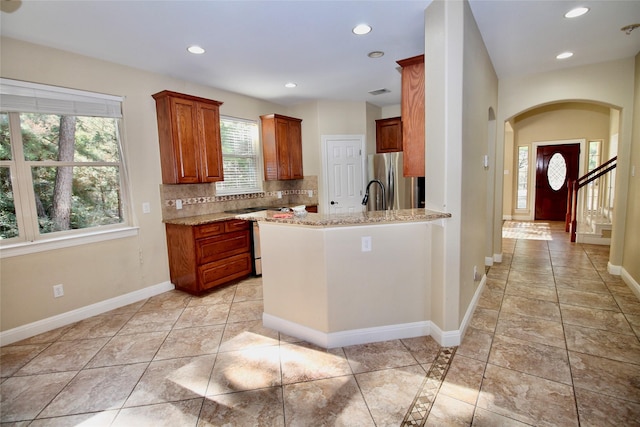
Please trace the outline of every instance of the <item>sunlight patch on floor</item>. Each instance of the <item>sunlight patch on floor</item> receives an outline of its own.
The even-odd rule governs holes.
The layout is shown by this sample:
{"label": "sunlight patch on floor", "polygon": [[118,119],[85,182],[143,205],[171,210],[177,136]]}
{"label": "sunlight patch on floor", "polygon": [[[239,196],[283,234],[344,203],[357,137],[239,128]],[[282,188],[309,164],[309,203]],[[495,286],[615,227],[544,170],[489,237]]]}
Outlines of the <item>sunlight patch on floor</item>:
{"label": "sunlight patch on floor", "polygon": [[503,223],[502,236],[503,238],[536,240],[553,240],[549,223],[537,222],[524,222],[506,221]]}

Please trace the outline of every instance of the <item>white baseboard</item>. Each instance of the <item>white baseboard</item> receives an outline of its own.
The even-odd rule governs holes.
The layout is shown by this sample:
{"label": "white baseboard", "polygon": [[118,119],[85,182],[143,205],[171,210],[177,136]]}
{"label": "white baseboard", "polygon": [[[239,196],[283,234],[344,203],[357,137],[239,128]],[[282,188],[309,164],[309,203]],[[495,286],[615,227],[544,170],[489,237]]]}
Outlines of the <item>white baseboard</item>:
{"label": "white baseboard", "polygon": [[482,278],[467,309],[459,329],[455,331],[443,331],[436,325],[432,323],[431,326],[431,335],[439,344],[439,345],[444,347],[459,346],[475,311],[477,304],[486,284],[487,277],[484,273]]}
{"label": "white baseboard", "polygon": [[621,277],[624,282],[629,286],[636,296],[640,299],[640,283],[639,283],[628,273],[626,269],[622,268],[621,269]]}
{"label": "white baseboard", "polygon": [[607,264],[607,269],[608,273],[612,275],[616,275],[620,276],[622,271],[622,267],[618,265],[614,265],[609,262]]}
{"label": "white baseboard", "polygon": [[460,329],[451,331],[442,331],[437,325],[430,321],[425,321],[401,324],[328,333],[316,330],[263,312],[263,326],[306,341],[324,348],[332,348],[398,339],[409,338],[430,335],[440,346],[447,347],[460,345],[463,336],[471,320],[481,294],[486,284],[487,276],[484,274],[463,319]]}
{"label": "white baseboard", "polygon": [[486,274],[483,274],[483,276],[466,311],[465,315],[460,326],[460,337],[457,343],[452,345],[460,345],[463,337],[474,313],[478,302],[486,284],[487,278]]}
{"label": "white baseboard", "polygon": [[597,235],[590,233],[576,233],[576,243],[588,244],[601,245],[606,245],[611,246],[611,238],[607,237],[607,238]]}
{"label": "white baseboard", "polygon": [[174,285],[168,281],[106,300],[64,313],[21,326],[5,331],[0,332],[0,346],[10,344],[66,325],[134,303],[171,290],[175,289]]}
{"label": "white baseboard", "polygon": [[306,341],[324,348],[332,348],[398,339],[416,337],[430,335],[431,322],[427,321],[377,327],[350,330],[331,333],[322,332],[263,312],[263,324],[267,327]]}
{"label": "white baseboard", "polygon": [[460,330],[450,331],[443,331],[436,325],[433,322],[431,325],[431,331],[430,335],[440,346],[445,347],[458,346],[461,342],[461,336]]}

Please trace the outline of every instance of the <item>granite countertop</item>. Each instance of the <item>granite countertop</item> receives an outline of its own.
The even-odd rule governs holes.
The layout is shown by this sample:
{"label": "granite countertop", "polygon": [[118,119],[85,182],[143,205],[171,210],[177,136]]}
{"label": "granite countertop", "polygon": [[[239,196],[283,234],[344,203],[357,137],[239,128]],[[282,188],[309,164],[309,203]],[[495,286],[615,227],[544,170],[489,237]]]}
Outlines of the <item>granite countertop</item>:
{"label": "granite countertop", "polygon": [[367,225],[381,223],[426,222],[451,217],[451,214],[424,209],[404,209],[400,210],[359,212],[348,214],[326,214],[308,213],[302,217],[293,216],[286,218],[281,217],[283,213],[276,211],[261,211],[244,214],[218,213],[168,220],[164,223],[192,226],[233,219],[239,219],[253,221],[262,221],[304,226],[319,227],[349,226],[356,225]]}

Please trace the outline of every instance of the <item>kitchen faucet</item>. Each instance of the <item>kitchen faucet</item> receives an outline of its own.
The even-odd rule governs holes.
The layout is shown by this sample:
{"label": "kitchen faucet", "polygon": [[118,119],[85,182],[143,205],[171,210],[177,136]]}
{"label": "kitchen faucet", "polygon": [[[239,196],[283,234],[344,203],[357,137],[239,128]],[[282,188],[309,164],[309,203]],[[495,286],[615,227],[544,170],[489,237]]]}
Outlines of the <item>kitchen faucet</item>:
{"label": "kitchen faucet", "polygon": [[[382,195],[382,210],[386,210],[386,204],[385,189],[383,184],[380,180],[376,179],[375,179],[373,180],[372,180],[368,183],[366,188],[365,195],[362,201],[362,205],[367,205],[367,204],[369,197],[369,191],[370,187],[373,183],[377,183],[380,187]],[[376,209],[377,207],[377,202],[376,204]]]}

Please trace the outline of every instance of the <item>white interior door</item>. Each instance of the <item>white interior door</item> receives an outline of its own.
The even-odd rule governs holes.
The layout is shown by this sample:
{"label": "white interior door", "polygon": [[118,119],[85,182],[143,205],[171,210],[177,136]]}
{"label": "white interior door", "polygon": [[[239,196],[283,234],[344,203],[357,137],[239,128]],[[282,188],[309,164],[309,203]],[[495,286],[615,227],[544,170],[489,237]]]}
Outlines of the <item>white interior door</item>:
{"label": "white interior door", "polygon": [[364,135],[330,135],[322,137],[324,150],[326,195],[325,200],[325,212],[334,213],[344,213],[361,212],[363,208],[361,203],[363,195],[364,169]]}

